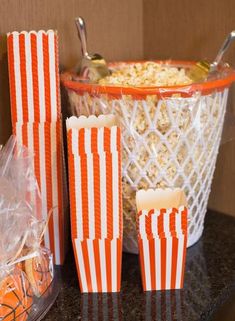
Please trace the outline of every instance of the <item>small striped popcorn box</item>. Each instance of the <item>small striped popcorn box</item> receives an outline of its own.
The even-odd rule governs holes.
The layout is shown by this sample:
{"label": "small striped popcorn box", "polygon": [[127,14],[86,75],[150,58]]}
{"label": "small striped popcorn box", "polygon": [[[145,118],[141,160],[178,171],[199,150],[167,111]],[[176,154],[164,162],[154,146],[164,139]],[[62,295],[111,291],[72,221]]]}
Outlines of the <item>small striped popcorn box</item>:
{"label": "small striped popcorn box", "polygon": [[49,248],[54,255],[55,263],[58,264],[63,264],[66,250],[66,245],[68,236],[68,232],[66,226],[68,225],[67,220],[68,206],[66,184],[66,176],[64,164],[62,133],[62,124],[60,120],[56,122],[28,123],[17,123],[13,124],[13,131],[16,136],[19,143],[28,147],[29,151],[34,155],[34,170],[38,183],[41,194],[42,206],[42,214],[46,220],[49,211],[53,208],[53,214],[50,220],[46,231],[44,237],[45,246]]}
{"label": "small striped popcorn box", "polygon": [[187,239],[187,212],[185,196],[182,190],[178,189],[159,189],[157,190],[149,190],[145,191],[141,190],[137,192],[136,199],[138,212],[137,219],[138,240],[142,282],[144,291],[160,290],[179,289],[183,287]]}
{"label": "small striped popcorn box", "polygon": [[8,51],[8,59],[10,87],[12,123],[21,122],[54,122],[61,117],[60,93],[59,82],[58,51],[58,39],[57,32],[51,30],[45,31],[41,30],[37,32],[35,31],[25,32],[27,31],[8,33],[7,37]]}
{"label": "small striped popcorn box", "polygon": [[[117,127],[115,116],[111,115],[101,116],[97,117],[93,116],[87,117],[82,116],[78,118],[74,117],[67,119],[68,152],[69,162],[69,175],[71,218],[72,239],[74,243],[74,249],[81,289],[84,292],[115,292],[120,290],[120,275],[121,265],[120,252],[115,249],[118,248],[121,252],[123,228],[122,206],[121,171],[121,137],[120,128]],[[101,269],[101,276],[96,275],[97,280],[102,279],[102,286],[98,286],[93,279],[91,280],[88,272],[81,274],[84,264],[84,258],[79,253],[78,247],[83,243],[85,247],[89,245],[91,250],[89,265],[86,264],[86,271],[90,271],[92,266],[94,265],[93,269],[99,269],[99,260],[94,260],[93,256],[103,257],[107,264],[106,269]],[[109,276],[111,272],[109,271],[113,271],[112,283]],[[99,246],[94,248],[94,242],[98,242]],[[105,279],[107,284],[103,285]]]}
{"label": "small striped popcorn box", "polygon": [[179,234],[185,234],[187,231],[187,209],[185,206],[181,206],[178,208],[162,209],[158,210],[154,209],[150,210],[142,210],[138,213],[137,218],[137,227],[139,235],[151,238],[156,237],[154,236],[160,237],[175,236]]}

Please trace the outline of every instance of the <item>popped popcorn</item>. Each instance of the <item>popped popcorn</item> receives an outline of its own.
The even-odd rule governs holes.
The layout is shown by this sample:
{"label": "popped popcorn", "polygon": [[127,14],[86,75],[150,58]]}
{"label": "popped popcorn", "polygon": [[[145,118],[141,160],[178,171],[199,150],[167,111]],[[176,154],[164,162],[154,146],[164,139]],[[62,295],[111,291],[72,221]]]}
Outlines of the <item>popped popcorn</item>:
{"label": "popped popcorn", "polygon": [[115,68],[111,75],[104,77],[97,82],[101,85],[107,85],[130,86],[140,87],[144,86],[148,87],[157,86],[167,86],[180,85],[191,84],[192,80],[187,76],[184,68],[179,68],[154,62],[149,61],[144,63],[122,64],[117,68]]}

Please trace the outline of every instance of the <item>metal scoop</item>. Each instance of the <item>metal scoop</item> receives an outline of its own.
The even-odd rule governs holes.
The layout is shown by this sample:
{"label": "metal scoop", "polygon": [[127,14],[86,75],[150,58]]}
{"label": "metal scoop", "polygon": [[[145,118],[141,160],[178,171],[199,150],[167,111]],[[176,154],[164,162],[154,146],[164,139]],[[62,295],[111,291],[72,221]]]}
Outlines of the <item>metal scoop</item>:
{"label": "metal scoop", "polygon": [[221,62],[225,52],[226,52],[230,45],[234,40],[235,38],[235,31],[232,31],[227,37],[224,42],[219,51],[213,63],[210,64],[209,62],[205,61],[201,61],[197,62],[195,66],[189,70],[188,75],[194,82],[197,82],[202,81],[206,79],[211,76],[214,72],[216,72],[218,68],[221,64]]}
{"label": "metal scoop", "polygon": [[83,79],[87,79],[91,82],[96,82],[100,79],[110,74],[110,72],[106,63],[106,62],[103,57],[99,54],[94,54],[90,55],[87,50],[87,43],[86,30],[85,23],[82,17],[78,17],[74,19],[76,20],[75,21],[79,37],[81,42],[82,58],[81,65],[79,73],[79,76]]}

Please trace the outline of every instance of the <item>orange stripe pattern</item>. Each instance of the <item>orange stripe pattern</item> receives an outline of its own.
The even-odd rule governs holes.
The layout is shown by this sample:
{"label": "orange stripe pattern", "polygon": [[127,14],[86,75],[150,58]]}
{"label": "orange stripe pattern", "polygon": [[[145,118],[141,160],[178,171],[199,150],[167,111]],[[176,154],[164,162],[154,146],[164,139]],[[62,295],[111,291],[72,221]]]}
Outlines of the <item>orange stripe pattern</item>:
{"label": "orange stripe pattern", "polygon": [[86,239],[82,240],[78,239],[73,239],[73,247],[75,252],[76,264],[78,273],[80,288],[82,293],[97,293],[116,292],[120,292],[121,269],[122,255],[122,238],[115,238],[113,239]]}
{"label": "orange stripe pattern", "polygon": [[13,132],[17,137],[19,143],[25,145],[34,156],[34,169],[40,190],[41,194],[41,206],[36,201],[36,208],[43,208],[42,209],[42,215],[45,219],[49,211],[54,207],[54,213],[51,217],[44,239],[45,245],[54,253],[55,264],[63,264],[65,255],[66,245],[67,223],[66,214],[68,210],[68,205],[67,188],[65,166],[63,144],[59,81],[58,58],[58,39],[57,34],[54,30],[33,32],[15,32],[9,33],[7,37],[9,74],[11,103],[11,111]]}
{"label": "orange stripe pattern", "polygon": [[80,287],[82,292],[119,292],[121,280],[122,240],[123,229],[122,206],[121,163],[121,142],[120,128],[114,126],[110,128],[69,128],[67,132],[68,142],[70,204],[71,224],[71,230]]}
{"label": "orange stripe pattern", "polygon": [[58,39],[57,34],[54,30],[42,31],[37,32],[33,31],[29,32],[15,32],[9,33],[7,38],[8,50],[8,59],[9,73],[11,101],[12,119],[12,123],[19,122],[54,122],[61,118],[60,91],[59,85],[58,54]]}
{"label": "orange stripe pattern", "polygon": [[[27,137],[27,144],[24,145],[34,154],[34,170],[41,194],[41,200],[40,200],[43,218],[46,219],[47,215],[51,208],[54,208],[53,214],[50,219],[44,238],[45,246],[49,248],[54,255],[55,263],[59,265],[64,263],[65,249],[65,234],[67,234],[66,227],[66,219],[65,214],[68,210],[68,202],[66,198],[67,191],[64,190],[63,181],[66,181],[64,166],[64,161],[62,153],[62,131],[61,120],[56,123],[29,123],[21,124],[17,123],[13,125],[13,131],[16,135],[19,143],[23,144],[24,137]],[[39,206],[39,204],[34,205]]]}
{"label": "orange stripe pattern", "polygon": [[183,206],[178,208],[155,210],[141,210],[137,216],[137,225],[140,263],[143,289],[145,291],[178,289],[183,288],[187,240],[187,208]]}

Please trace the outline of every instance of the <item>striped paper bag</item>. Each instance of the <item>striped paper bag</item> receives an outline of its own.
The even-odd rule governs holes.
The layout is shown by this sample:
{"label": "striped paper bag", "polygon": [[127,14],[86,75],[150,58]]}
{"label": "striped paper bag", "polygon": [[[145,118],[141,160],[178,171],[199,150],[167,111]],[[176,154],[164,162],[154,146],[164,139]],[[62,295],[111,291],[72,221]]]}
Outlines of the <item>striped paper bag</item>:
{"label": "striped paper bag", "polygon": [[72,117],[67,120],[68,149],[69,165],[69,176],[72,238],[80,286],[82,292],[120,292],[121,272],[122,242],[123,225],[122,212],[121,167],[120,130],[115,123],[115,117],[111,115],[98,117],[93,116],[76,118]]}
{"label": "striped paper bag", "polygon": [[186,254],[187,238],[187,212],[185,196],[182,190],[178,189],[171,190],[169,189],[160,190],[149,190],[145,191],[141,190],[137,192],[136,199],[138,212],[137,219],[138,240],[142,282],[144,291],[161,290],[179,289],[183,287]]}

